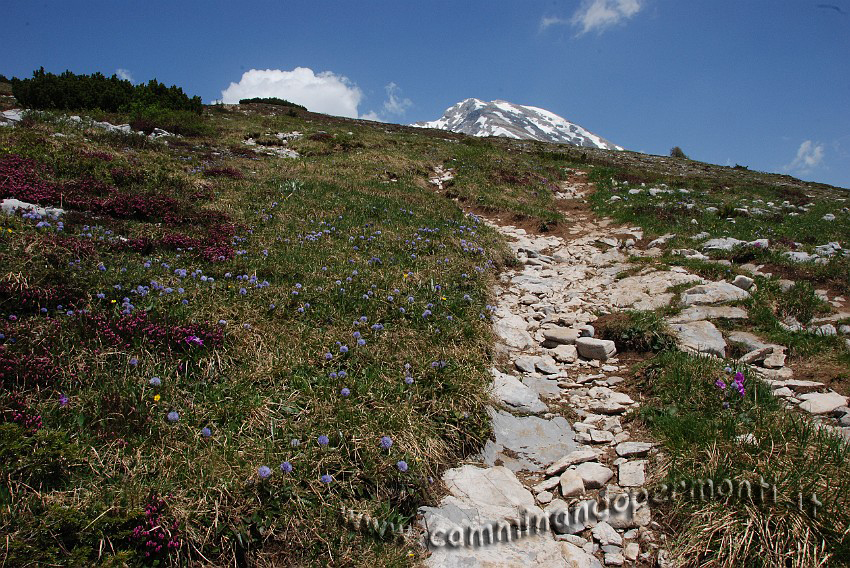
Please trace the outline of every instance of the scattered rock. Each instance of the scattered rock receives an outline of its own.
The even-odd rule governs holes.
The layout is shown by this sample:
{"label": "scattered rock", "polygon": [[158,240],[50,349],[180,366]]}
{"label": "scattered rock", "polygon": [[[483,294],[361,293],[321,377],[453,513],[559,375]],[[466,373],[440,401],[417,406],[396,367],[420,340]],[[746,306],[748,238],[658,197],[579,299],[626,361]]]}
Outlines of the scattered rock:
{"label": "scattered rock", "polygon": [[535,392],[515,377],[502,373],[493,368],[494,381],[492,385],[492,391],[495,398],[512,409],[521,412],[535,414],[543,412],[547,410],[547,406],[541,401]]}
{"label": "scattered rock", "polygon": [[578,357],[577,349],[575,345],[560,345],[551,351],[556,360],[563,363],[572,363],[576,361]]}
{"label": "scattered rock", "polygon": [[842,406],[846,406],[848,401],[847,397],[841,395],[833,391],[825,393],[809,393],[800,395],[799,398],[804,401],[800,406],[801,409],[813,414],[827,414]]}
{"label": "scattered rock", "polygon": [[567,470],[562,473],[559,479],[561,494],[564,498],[579,496],[583,495],[585,492],[585,488],[583,479],[575,470]]}
{"label": "scattered rock", "polygon": [[614,472],[604,465],[594,462],[585,462],[576,466],[575,471],[582,479],[586,489],[598,489],[603,487],[613,476]]}
{"label": "scattered rock", "polygon": [[557,328],[544,329],[543,334],[546,342],[557,345],[574,345],[580,334],[579,330],[569,328],[559,327]]}
{"label": "scattered rock", "polygon": [[591,530],[593,538],[602,545],[606,545],[613,544],[619,546],[622,544],[622,537],[610,524],[604,521],[601,521],[594,526]]}
{"label": "scattered rock", "polygon": [[502,464],[515,471],[524,470],[533,472],[542,470],[575,448],[574,433],[567,420],[562,417],[556,417],[548,420],[534,416],[518,417],[506,412],[489,408],[495,440],[487,440],[483,453],[484,462],[490,465]]}
{"label": "scattered rock", "polygon": [[747,311],[740,307],[726,306],[692,306],[683,310],[679,313],[666,319],[667,323],[685,323],[703,320],[719,319],[723,318],[728,319],[747,319],[748,315]]}
{"label": "scattered rock", "polygon": [[596,461],[601,453],[597,450],[589,448],[582,448],[571,452],[559,459],[547,468],[545,473],[548,475],[556,475],[571,466],[591,461]]}
{"label": "scattered rock", "polygon": [[576,345],[578,353],[582,358],[604,361],[612,357],[616,354],[616,347],[614,342],[610,340],[604,340],[587,337],[581,337],[576,340]]}
{"label": "scattered rock", "polygon": [[751,289],[755,282],[753,279],[743,275],[737,275],[731,284],[743,290],[748,291]]}
{"label": "scattered rock", "polygon": [[652,448],[652,444],[641,442],[621,442],[614,448],[618,456],[626,458],[635,457],[642,457],[647,455]]}
{"label": "scattered rock", "polygon": [[749,297],[749,293],[734,285],[723,281],[695,286],[683,292],[680,302],[682,306],[714,304],[734,301],[743,300]]}
{"label": "scattered rock", "polygon": [[619,485],[622,487],[639,487],[645,485],[645,461],[641,460],[637,461],[627,461],[619,465]]}
{"label": "scattered rock", "polygon": [[726,343],[721,333],[711,322],[705,321],[697,321],[695,322],[676,324],[670,324],[669,327],[676,338],[679,346],[683,351],[700,354],[705,353],[711,354],[720,357],[725,357],[725,353]]}

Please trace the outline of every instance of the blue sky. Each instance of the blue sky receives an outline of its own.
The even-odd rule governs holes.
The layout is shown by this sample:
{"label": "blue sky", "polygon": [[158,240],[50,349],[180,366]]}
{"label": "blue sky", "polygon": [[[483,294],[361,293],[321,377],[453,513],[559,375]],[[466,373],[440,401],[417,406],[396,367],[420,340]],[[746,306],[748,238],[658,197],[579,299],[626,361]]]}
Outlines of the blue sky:
{"label": "blue sky", "polygon": [[850,0],[717,0],[713,1],[639,0],[396,1],[340,2],[327,0],[230,2],[91,0],[36,1],[5,0],[0,74],[25,77],[40,65],[51,71],[125,73],[137,82],[155,78],[210,101],[242,96],[275,95],[304,103],[312,110],[405,123],[438,118],[447,107],[464,98],[499,99],[546,108],[628,149],[664,155],[676,144],[696,160],[787,174],[850,188]]}

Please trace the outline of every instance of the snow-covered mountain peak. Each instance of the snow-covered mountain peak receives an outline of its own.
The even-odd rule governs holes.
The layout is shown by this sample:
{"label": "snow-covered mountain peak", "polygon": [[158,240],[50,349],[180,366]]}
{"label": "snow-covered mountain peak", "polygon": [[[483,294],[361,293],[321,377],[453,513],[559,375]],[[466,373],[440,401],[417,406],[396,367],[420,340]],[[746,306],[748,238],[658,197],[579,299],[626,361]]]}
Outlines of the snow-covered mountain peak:
{"label": "snow-covered mountain peak", "polygon": [[568,143],[579,146],[618,150],[624,149],[610,142],[586,129],[542,108],[517,104],[501,100],[485,101],[475,98],[468,98],[447,109],[442,117],[435,121],[419,122],[412,125],[417,127],[442,129],[477,136],[501,136],[519,139],[527,139],[550,142]]}

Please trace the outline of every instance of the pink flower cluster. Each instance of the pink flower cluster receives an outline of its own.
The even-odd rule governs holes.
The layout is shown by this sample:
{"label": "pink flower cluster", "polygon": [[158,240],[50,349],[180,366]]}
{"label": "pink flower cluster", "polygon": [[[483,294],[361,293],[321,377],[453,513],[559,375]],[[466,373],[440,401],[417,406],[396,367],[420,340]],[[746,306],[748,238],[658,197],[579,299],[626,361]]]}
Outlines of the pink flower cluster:
{"label": "pink flower cluster", "polygon": [[180,535],[177,521],[170,522],[166,519],[168,508],[166,501],[153,494],[144,510],[144,521],[133,529],[130,540],[136,543],[143,551],[146,558],[163,558],[174,552],[178,551],[181,545]]}

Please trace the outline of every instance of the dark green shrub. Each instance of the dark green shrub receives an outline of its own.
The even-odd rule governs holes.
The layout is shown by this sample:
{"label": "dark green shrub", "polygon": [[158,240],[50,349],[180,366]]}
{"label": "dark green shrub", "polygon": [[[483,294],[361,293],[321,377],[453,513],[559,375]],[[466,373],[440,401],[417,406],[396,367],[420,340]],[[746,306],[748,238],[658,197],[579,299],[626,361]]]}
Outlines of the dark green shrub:
{"label": "dark green shrub", "polygon": [[255,103],[268,104],[289,107],[307,110],[307,108],[301,105],[282,99],[275,97],[261,98],[263,97],[254,97],[256,98],[241,99],[238,104],[244,104]]}
{"label": "dark green shrub", "polygon": [[0,425],[0,468],[4,476],[26,484],[37,489],[43,489],[60,486],[67,480],[76,457],[75,447],[71,445],[64,433],[40,429],[30,436],[19,424],[5,423]]}
{"label": "dark green shrub", "polygon": [[31,79],[12,79],[13,96],[24,106],[37,109],[98,109],[109,112],[127,111],[131,105],[138,105],[142,107],[155,107],[175,111],[184,111],[200,114],[203,108],[201,99],[197,96],[190,98],[177,86],[168,87],[154,79],[145,84],[134,85],[129,81],[120,79],[115,75],[107,77],[100,73],[89,75],[79,75],[66,71],[60,75],[45,72],[43,67],[35,71]]}
{"label": "dark green shrub", "polygon": [[615,341],[621,350],[629,349],[639,352],[658,352],[675,347],[675,340],[668,330],[664,321],[658,313],[651,311],[643,311],[631,310],[625,312],[608,315],[598,321],[598,331],[601,338]]}
{"label": "dark green shrub", "polygon": [[131,117],[129,122],[134,131],[142,131],[149,135],[156,127],[174,134],[191,137],[210,136],[215,132],[209,122],[196,113],[184,110],[175,110],[162,107],[156,104],[147,105],[140,102],[135,102],[127,109]]}
{"label": "dark green shrub", "polygon": [[806,324],[810,322],[815,315],[829,310],[829,305],[816,295],[813,285],[807,281],[798,281],[784,294],[779,297],[779,317],[792,316],[797,319],[800,323]]}
{"label": "dark green shrub", "polygon": [[688,157],[679,146],[674,146],[670,151],[670,156],[674,158],[680,158],[687,159]]}

